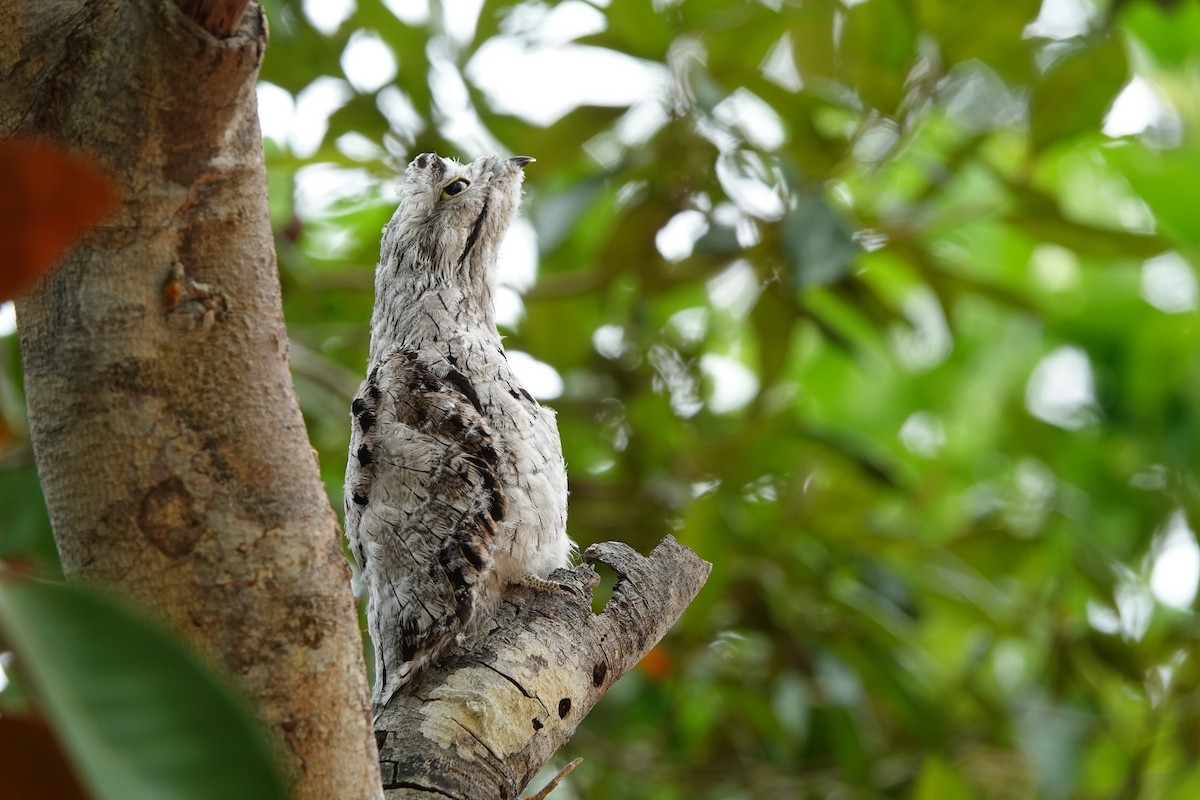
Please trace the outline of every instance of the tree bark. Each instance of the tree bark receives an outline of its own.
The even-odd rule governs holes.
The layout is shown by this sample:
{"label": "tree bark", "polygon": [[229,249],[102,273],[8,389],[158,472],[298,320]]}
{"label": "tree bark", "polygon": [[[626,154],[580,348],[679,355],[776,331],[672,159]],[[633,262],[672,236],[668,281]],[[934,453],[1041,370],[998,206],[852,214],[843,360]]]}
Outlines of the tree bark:
{"label": "tree bark", "polygon": [[[618,541],[592,545],[585,553],[585,564],[571,571],[558,571],[553,578],[575,588],[576,594],[519,589],[505,597],[489,635],[468,651],[451,651],[418,677],[410,689],[394,696],[375,721],[381,770],[387,800],[514,800],[537,772],[570,737],[598,700],[664,636],[702,587],[712,567],[669,535],[645,558]],[[588,597],[597,580],[593,563],[607,563],[619,576],[610,600],[600,615],[594,614]]]}
{"label": "tree bark", "polygon": [[[278,738],[296,799],[381,797],[357,620],[337,524],[326,498],[291,383],[256,109],[255,81],[266,43],[265,16],[252,4],[227,38],[215,37],[166,0],[0,0],[0,135],[50,135],[109,170],[124,195],[117,212],[70,253],[62,267],[17,303],[32,443],[64,570],[69,577],[110,586],[168,621],[236,675]],[[226,10],[237,4],[193,4]]]}

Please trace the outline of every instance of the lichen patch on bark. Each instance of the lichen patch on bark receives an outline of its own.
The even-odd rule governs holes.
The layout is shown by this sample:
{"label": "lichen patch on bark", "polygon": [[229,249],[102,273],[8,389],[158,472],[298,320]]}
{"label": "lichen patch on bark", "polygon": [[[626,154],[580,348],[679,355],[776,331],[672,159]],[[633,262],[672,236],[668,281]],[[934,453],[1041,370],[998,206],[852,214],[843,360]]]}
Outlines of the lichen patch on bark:
{"label": "lichen patch on bark", "polygon": [[138,526],[151,544],[166,555],[176,558],[189,554],[204,532],[203,520],[196,508],[192,496],[177,476],[172,476],[150,488],[143,496],[138,515]]}

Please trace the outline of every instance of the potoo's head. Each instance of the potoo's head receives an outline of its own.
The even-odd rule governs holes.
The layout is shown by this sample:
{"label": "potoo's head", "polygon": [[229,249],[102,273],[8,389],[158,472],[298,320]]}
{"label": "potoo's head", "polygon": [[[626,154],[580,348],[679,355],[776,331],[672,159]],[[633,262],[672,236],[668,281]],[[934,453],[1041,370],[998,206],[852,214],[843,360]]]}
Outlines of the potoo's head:
{"label": "potoo's head", "polygon": [[519,206],[525,166],[535,159],[524,156],[509,158],[488,155],[465,165],[429,152],[416,157],[407,168],[401,191],[401,201],[385,233],[381,263],[387,265],[389,261],[399,270],[423,270],[431,277],[468,283],[478,280],[494,261],[501,242]]}

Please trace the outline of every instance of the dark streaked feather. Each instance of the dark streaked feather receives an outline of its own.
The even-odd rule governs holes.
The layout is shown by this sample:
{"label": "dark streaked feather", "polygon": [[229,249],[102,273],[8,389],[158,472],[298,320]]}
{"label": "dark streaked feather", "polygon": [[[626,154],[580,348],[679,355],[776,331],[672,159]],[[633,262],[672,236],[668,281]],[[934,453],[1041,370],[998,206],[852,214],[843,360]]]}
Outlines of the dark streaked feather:
{"label": "dark streaked feather", "polygon": [[[492,542],[506,506],[497,472],[498,458],[490,427],[480,413],[474,391],[459,372],[450,380],[439,378],[417,352],[397,350],[382,360],[363,385],[352,406],[354,422],[347,476],[346,531],[370,589],[370,603],[386,605],[387,614],[370,613],[377,663],[377,701],[382,701],[472,619],[483,583],[492,569]],[[387,630],[375,630],[375,621],[382,618],[396,620]]]}

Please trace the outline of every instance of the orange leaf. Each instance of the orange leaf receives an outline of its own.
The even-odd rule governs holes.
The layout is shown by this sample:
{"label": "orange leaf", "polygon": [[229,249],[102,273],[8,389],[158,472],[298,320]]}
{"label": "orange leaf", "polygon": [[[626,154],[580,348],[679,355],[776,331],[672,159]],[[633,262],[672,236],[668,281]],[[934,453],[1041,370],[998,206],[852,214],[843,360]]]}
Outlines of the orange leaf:
{"label": "orange leaf", "polygon": [[648,680],[655,682],[663,680],[673,669],[672,659],[660,646],[656,646],[639,662],[638,668]]}
{"label": "orange leaf", "polygon": [[0,142],[0,301],[11,299],[49,270],[79,236],[105,216],[114,207],[117,196],[116,185],[103,171],[82,157],[44,140],[11,139]]}

